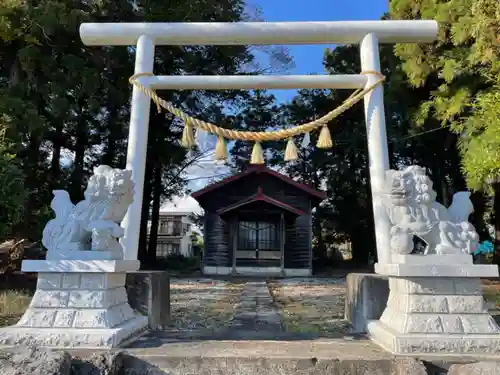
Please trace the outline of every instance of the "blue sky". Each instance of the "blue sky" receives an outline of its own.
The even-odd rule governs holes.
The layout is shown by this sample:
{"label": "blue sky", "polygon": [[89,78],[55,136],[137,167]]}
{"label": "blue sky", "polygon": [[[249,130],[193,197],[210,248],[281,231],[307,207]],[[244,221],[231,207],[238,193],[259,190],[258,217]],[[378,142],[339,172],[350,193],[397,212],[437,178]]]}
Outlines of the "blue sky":
{"label": "blue sky", "polygon": [[[378,20],[388,9],[388,0],[249,0],[250,7],[252,4],[261,8],[264,21],[336,21],[359,20]],[[320,74],[324,73],[322,62],[325,48],[330,48],[333,46],[323,45],[315,45],[313,46],[287,46],[290,54],[293,58],[295,63],[295,68],[288,72],[288,74]],[[273,92],[280,101],[285,101],[293,97],[295,90],[277,90]]]}

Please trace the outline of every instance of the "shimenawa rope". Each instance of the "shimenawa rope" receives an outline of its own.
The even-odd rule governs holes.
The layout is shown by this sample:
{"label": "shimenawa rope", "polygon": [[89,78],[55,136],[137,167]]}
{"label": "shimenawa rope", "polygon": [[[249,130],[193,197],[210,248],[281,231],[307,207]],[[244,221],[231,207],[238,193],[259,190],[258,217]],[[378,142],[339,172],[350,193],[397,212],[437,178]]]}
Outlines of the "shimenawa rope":
{"label": "shimenawa rope", "polygon": [[185,147],[190,148],[196,144],[193,132],[193,127],[198,128],[218,136],[218,141],[214,157],[218,160],[223,160],[227,159],[226,139],[235,140],[251,141],[255,142],[251,159],[251,164],[264,164],[261,142],[267,141],[288,140],[285,152],[285,161],[297,160],[298,156],[298,151],[293,141],[294,136],[311,132],[321,127],[321,130],[316,147],[321,148],[331,148],[333,145],[327,124],[332,120],[360,101],[363,97],[384,81],[385,77],[377,71],[364,71],[360,74],[373,74],[379,76],[378,80],[362,89],[358,89],[345,100],[341,105],[319,118],[307,123],[280,130],[251,132],[227,129],[199,119],[194,118],[158,96],[155,91],[139,83],[136,78],[155,75],[149,72],[139,73],[130,77],[129,82],[143,93],[151,98],[157,106],[159,112],[163,108],[185,122],[181,144]]}

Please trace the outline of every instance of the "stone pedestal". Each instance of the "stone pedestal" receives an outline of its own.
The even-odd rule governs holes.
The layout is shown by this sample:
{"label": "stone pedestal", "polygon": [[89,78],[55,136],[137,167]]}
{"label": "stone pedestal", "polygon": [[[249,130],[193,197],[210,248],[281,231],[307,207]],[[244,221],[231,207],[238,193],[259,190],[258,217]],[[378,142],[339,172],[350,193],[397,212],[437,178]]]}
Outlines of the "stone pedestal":
{"label": "stone pedestal", "polygon": [[345,319],[351,323],[353,333],[365,333],[366,331],[368,322],[372,320],[378,320],[381,316],[387,304],[389,293],[388,277],[383,275],[364,273],[351,273],[347,275],[346,282],[345,311]]}
{"label": "stone pedestal", "polygon": [[133,311],[128,302],[125,287],[126,272],[138,270],[139,261],[113,260],[28,260],[23,262],[22,271],[27,272],[38,272],[38,282],[35,294],[26,312],[15,326],[0,329],[0,345],[30,345],[34,346],[92,348],[111,348],[116,347],[137,336],[145,330],[148,323],[147,318]]}
{"label": "stone pedestal", "polygon": [[433,353],[438,354],[451,354],[476,353],[498,355],[500,351],[500,329],[488,312],[483,299],[480,277],[498,277],[497,266],[481,265],[473,265],[471,255],[430,256],[408,255],[394,258],[402,263],[376,265],[375,269],[377,273],[389,276],[390,293],[387,305],[379,321],[373,321],[368,324],[368,331],[373,341],[395,354],[416,355]]}

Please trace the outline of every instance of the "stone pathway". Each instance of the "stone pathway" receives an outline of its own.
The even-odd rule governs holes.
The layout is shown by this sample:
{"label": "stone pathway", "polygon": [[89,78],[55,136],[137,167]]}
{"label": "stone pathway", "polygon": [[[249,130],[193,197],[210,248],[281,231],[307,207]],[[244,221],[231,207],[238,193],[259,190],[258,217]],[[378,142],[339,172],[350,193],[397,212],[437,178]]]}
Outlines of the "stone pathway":
{"label": "stone pathway", "polygon": [[[285,333],[278,308],[274,302],[266,281],[246,281],[238,288],[232,288],[233,305],[231,317],[225,315],[224,325],[216,324],[178,324],[179,317],[171,316],[176,323],[170,330],[152,332],[133,343],[131,347],[155,347],[166,342],[179,342],[195,340],[232,340],[236,341],[243,340],[294,340],[303,338],[295,333]],[[189,300],[195,300],[196,293],[199,301],[201,283],[192,283],[196,286],[194,295],[190,295]],[[172,314],[179,313],[184,310],[194,310],[195,304],[181,309],[173,309]],[[210,314],[210,309],[200,309],[197,313],[202,315],[195,320],[203,320],[203,314]],[[206,290],[217,295],[217,288],[214,284]],[[213,300],[217,305],[222,301],[213,295],[211,299],[207,294],[208,300]],[[213,317],[205,316],[205,320],[213,319]],[[230,285],[225,285],[221,289],[226,288]]]}
{"label": "stone pathway", "polygon": [[246,331],[261,331],[277,333],[282,333],[282,327],[281,320],[276,307],[271,296],[267,285],[265,281],[246,282],[240,297],[240,300],[236,306],[234,316],[231,325],[232,327]]}

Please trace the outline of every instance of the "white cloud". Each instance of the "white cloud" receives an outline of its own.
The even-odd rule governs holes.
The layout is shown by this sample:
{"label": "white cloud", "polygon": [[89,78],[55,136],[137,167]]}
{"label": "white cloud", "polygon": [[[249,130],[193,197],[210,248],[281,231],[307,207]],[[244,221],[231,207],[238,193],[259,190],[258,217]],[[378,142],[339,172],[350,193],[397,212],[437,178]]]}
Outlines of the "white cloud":
{"label": "white cloud", "polygon": [[199,214],[203,214],[203,210],[195,199],[188,195],[182,196],[175,196],[169,201],[163,204],[160,209],[160,212],[183,212]]}

